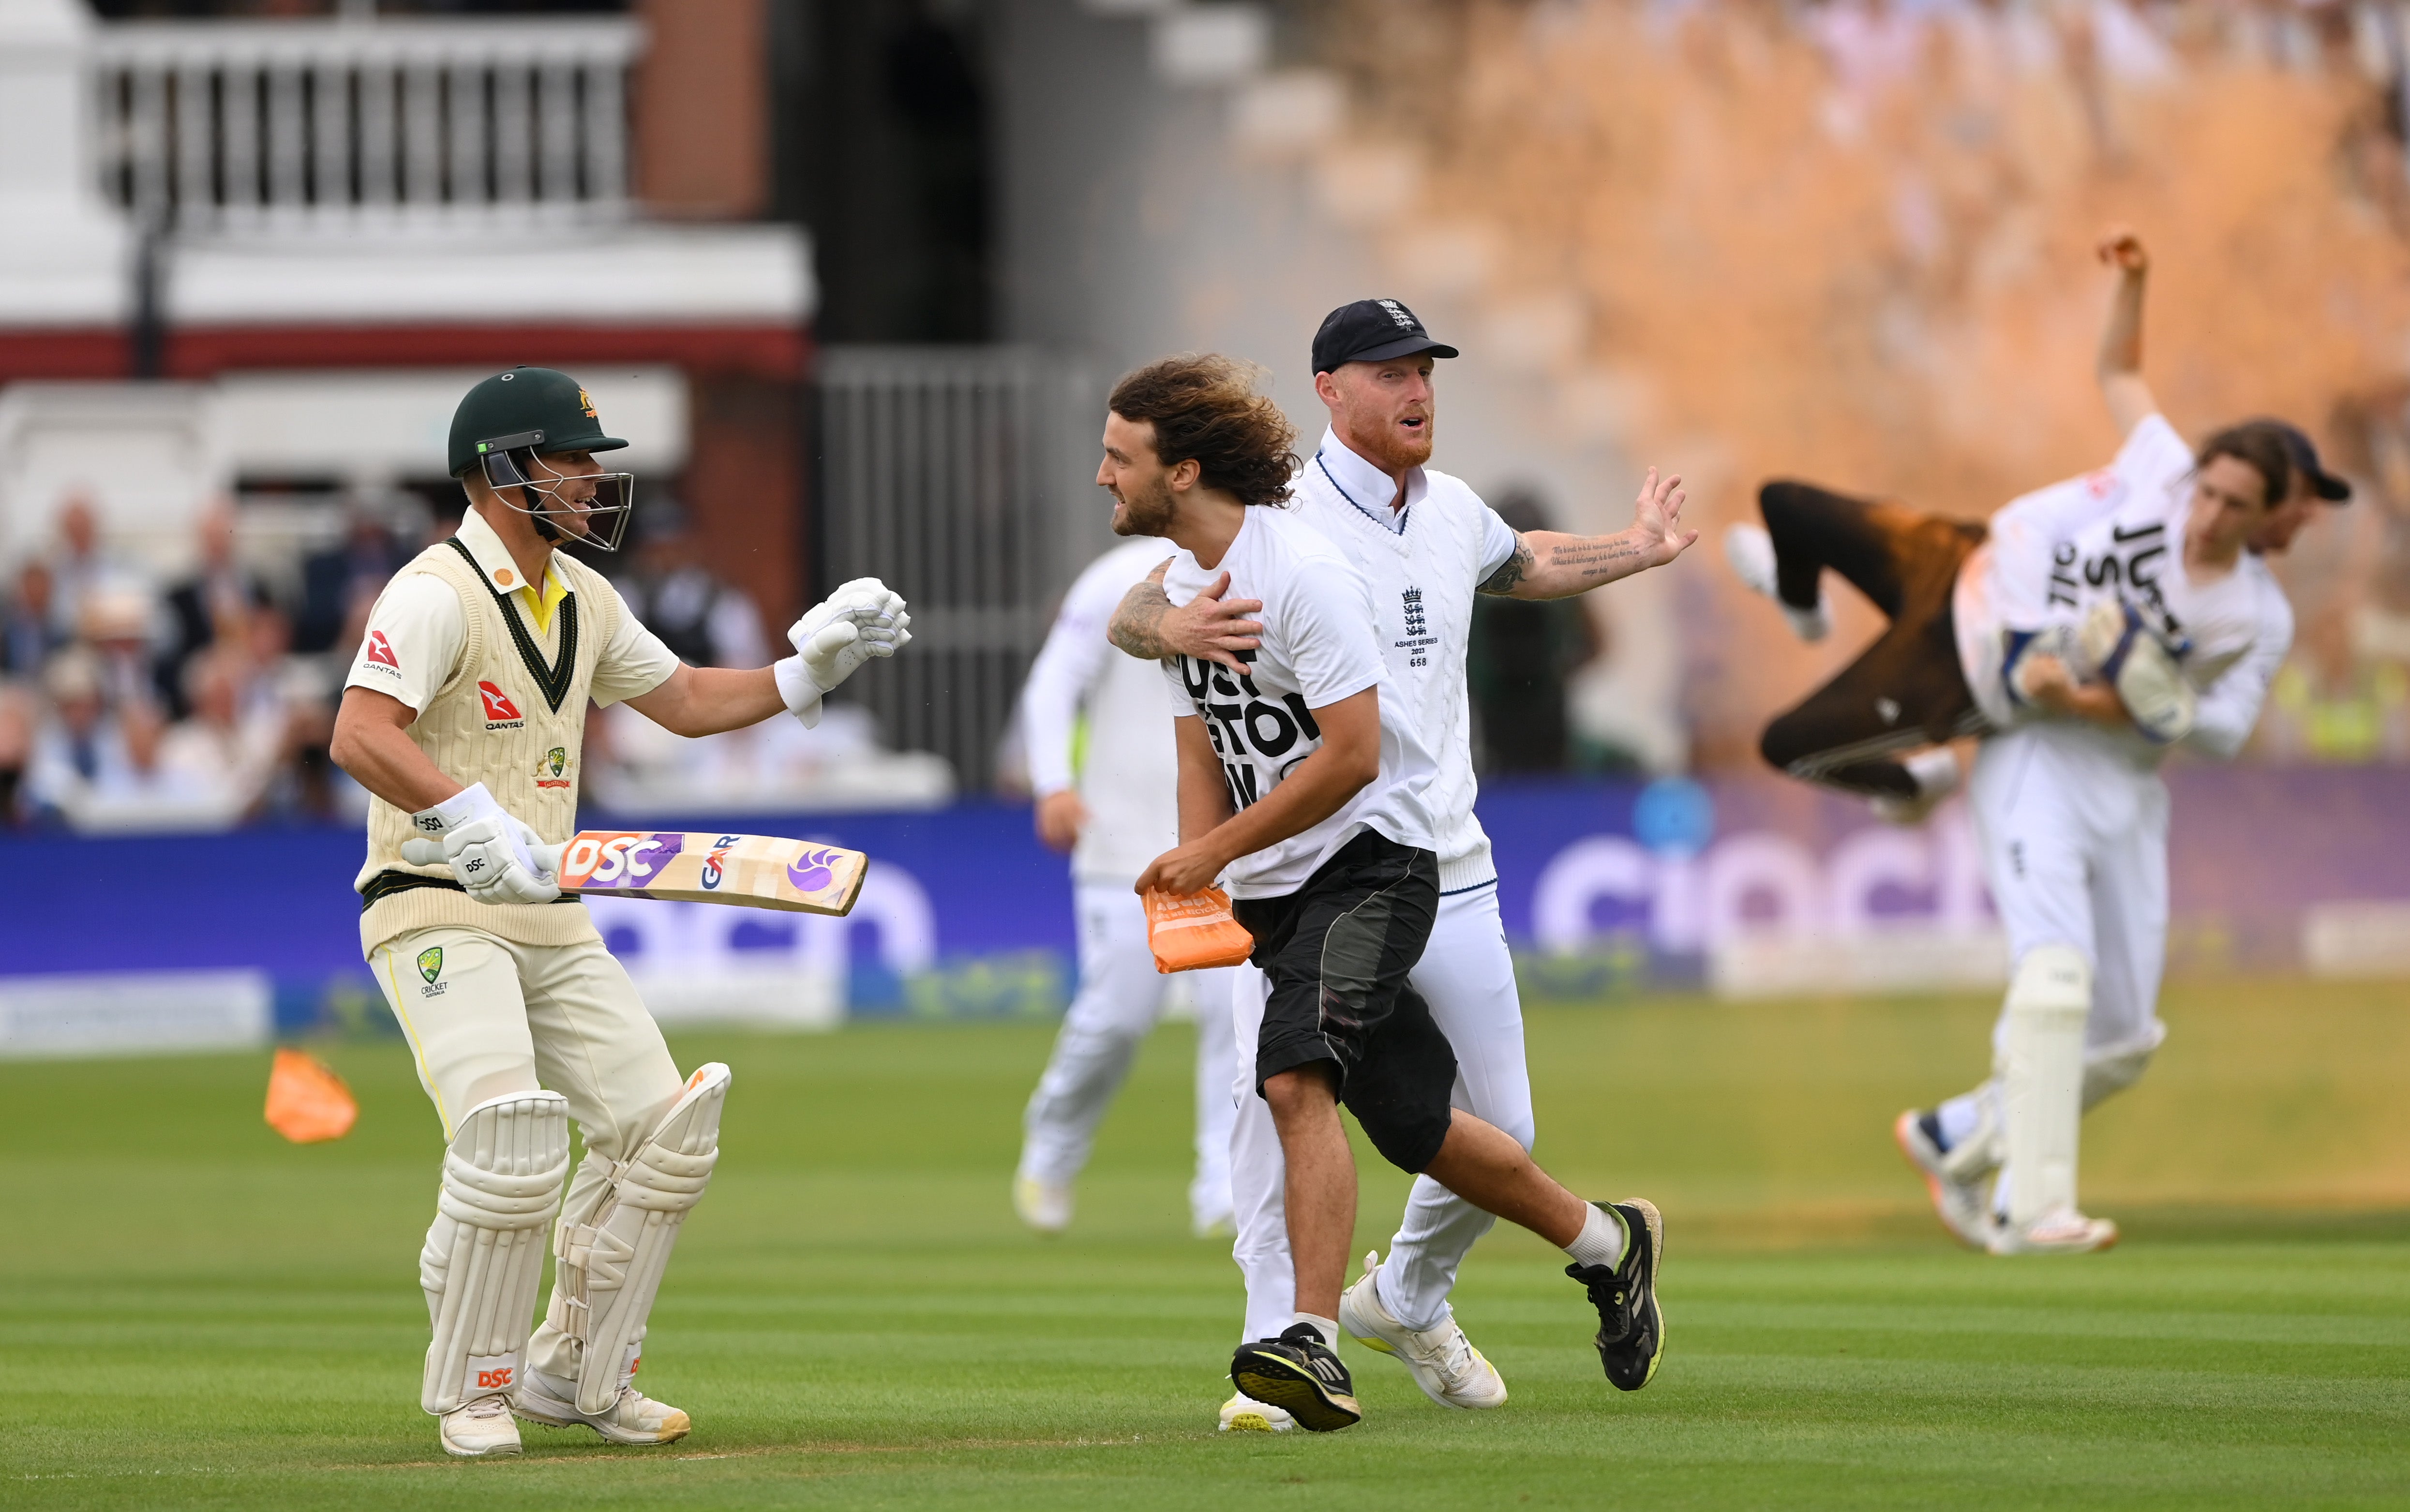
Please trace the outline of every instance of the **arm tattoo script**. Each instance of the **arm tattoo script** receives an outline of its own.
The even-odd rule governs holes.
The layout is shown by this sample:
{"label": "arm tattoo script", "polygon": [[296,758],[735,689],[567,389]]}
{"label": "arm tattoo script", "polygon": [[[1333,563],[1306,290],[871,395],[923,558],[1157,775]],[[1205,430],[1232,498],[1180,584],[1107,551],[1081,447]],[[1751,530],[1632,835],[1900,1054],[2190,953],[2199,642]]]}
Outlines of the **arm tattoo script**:
{"label": "arm tattoo script", "polygon": [[1167,595],[1157,582],[1140,582],[1129,590],[1109,623],[1109,639],[1118,649],[1137,658],[1160,660],[1174,654],[1159,636],[1161,621],[1171,606]]}
{"label": "arm tattoo script", "polygon": [[1615,564],[1633,558],[1641,553],[1639,547],[1616,538],[1609,537],[1557,545],[1551,549],[1549,565],[1552,569],[1575,570],[1585,579],[1608,575],[1616,571]]}
{"label": "arm tattoo script", "polygon": [[1476,592],[1487,595],[1501,596],[1509,594],[1525,578],[1534,562],[1533,553],[1518,533],[1516,547],[1510,555],[1491,575],[1477,585]]}

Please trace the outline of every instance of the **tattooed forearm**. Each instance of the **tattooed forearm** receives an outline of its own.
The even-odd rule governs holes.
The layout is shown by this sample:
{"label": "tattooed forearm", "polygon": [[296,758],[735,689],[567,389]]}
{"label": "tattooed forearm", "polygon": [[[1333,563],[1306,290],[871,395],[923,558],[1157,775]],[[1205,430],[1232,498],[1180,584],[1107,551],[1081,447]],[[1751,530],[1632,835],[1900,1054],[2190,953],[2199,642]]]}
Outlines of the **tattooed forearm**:
{"label": "tattooed forearm", "polygon": [[1497,596],[1509,595],[1526,576],[1534,563],[1534,554],[1519,534],[1516,548],[1507,560],[1477,586],[1477,593]]}
{"label": "tattooed forearm", "polygon": [[1628,569],[1619,566],[1641,555],[1640,546],[1618,537],[1607,537],[1556,545],[1550,549],[1549,565],[1552,569],[1574,572],[1583,579],[1623,575]]}
{"label": "tattooed forearm", "polygon": [[1115,647],[1135,657],[1159,660],[1174,654],[1160,635],[1161,621],[1171,607],[1167,594],[1155,582],[1147,581],[1131,587],[1109,623],[1109,639]]}

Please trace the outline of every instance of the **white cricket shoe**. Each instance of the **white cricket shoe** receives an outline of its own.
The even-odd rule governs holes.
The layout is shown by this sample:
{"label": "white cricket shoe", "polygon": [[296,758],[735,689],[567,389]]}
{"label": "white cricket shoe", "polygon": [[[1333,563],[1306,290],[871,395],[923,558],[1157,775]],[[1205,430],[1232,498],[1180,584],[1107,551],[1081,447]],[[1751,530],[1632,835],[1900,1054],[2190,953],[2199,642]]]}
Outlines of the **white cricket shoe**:
{"label": "white cricket shoe", "polygon": [[1924,1179],[1938,1216],[1951,1233],[1973,1249],[1990,1248],[1994,1227],[1983,1173],[1970,1179],[1955,1173],[1933,1130],[1926,1126],[1929,1116],[1912,1108],[1900,1114],[1894,1123],[1895,1138],[1902,1152]]}
{"label": "white cricket shoe", "polygon": [[1242,1392],[1235,1393],[1220,1406],[1217,1432],[1285,1433],[1295,1427],[1295,1419],[1285,1409],[1250,1398]]}
{"label": "white cricket shoe", "polygon": [[2120,1231],[2112,1220],[2090,1217],[2069,1208],[2052,1213],[2021,1229],[2004,1222],[1994,1227],[1989,1246],[1990,1252],[1996,1255],[2089,1253],[2108,1249],[2117,1242]]}
{"label": "white cricket shoe", "polygon": [[1012,1192],[1014,1207],[1022,1221],[1030,1229],[1042,1235],[1061,1234],[1069,1226],[1073,1214],[1072,1189],[1068,1184],[1049,1183],[1027,1177],[1015,1177]]}
{"label": "white cricket shoe", "polygon": [[589,1427],[610,1442],[635,1447],[673,1443],[689,1435],[691,1426],[688,1413],[645,1396],[631,1385],[624,1386],[610,1407],[598,1414],[584,1414],[575,1404],[575,1385],[530,1368],[525,1371],[509,1405],[520,1418],[552,1427]]}
{"label": "white cricket shoe", "polygon": [[1338,1320],[1343,1330],[1368,1347],[1395,1358],[1404,1364],[1426,1395],[1438,1404],[1463,1411],[1502,1406],[1509,1395],[1501,1375],[1471,1342],[1451,1316],[1429,1331],[1411,1331],[1391,1314],[1378,1296],[1379,1256],[1376,1252],[1367,1254],[1365,1274],[1342,1295]]}
{"label": "white cricket shoe", "polygon": [[471,1458],[519,1455],[522,1451],[521,1438],[506,1397],[487,1394],[439,1417],[439,1440],[445,1452],[455,1457]]}
{"label": "white cricket shoe", "polygon": [[1820,586],[1818,604],[1812,609],[1799,609],[1780,599],[1778,588],[1777,555],[1769,535],[1763,526],[1738,522],[1728,526],[1722,539],[1726,560],[1744,585],[1774,601],[1801,640],[1811,642],[1822,640],[1831,630],[1830,598]]}

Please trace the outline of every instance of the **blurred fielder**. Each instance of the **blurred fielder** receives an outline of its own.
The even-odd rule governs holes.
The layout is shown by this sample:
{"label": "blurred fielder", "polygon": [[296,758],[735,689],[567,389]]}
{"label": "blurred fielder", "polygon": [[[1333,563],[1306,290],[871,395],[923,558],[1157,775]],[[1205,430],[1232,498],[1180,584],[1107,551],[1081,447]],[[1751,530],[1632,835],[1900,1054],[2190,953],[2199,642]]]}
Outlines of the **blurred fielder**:
{"label": "blurred fielder", "polygon": [[[1072,1182],[1088,1159],[1095,1131],[1130,1067],[1140,1043],[1155,1023],[1171,979],[1156,972],[1142,903],[1131,886],[1147,863],[1177,842],[1176,761],[1157,667],[1113,653],[1106,637],[1108,622],[1125,590],[1164,559],[1160,541],[1139,540],[1123,543],[1090,565],[1074,583],[1024,685],[1022,721],[1039,836],[1048,846],[1072,857],[1081,984],[1024,1116],[1024,1142],[1014,1186],[1015,1207],[1025,1223],[1041,1233],[1060,1232],[1072,1218]],[[1192,1225],[1201,1237],[1230,1222],[1229,1153],[1235,1051],[1230,1027],[1231,972],[1225,968],[1186,973],[1198,1013],[1195,1173],[1189,1193]]]}
{"label": "blurred fielder", "polygon": [[[1674,559],[1696,536],[1679,528],[1679,478],[1649,479],[1630,530],[1602,539],[1513,530],[1462,481],[1427,467],[1435,440],[1434,360],[1457,356],[1397,300],[1366,299],[1332,311],[1313,343],[1316,392],[1331,416],[1328,430],[1298,478],[1288,508],[1344,554],[1372,587],[1376,637],[1403,713],[1432,750],[1438,770],[1426,797],[1435,823],[1441,896],[1429,944],[1408,976],[1457,1056],[1453,1102],[1532,1147],[1535,1131],[1518,994],[1501,920],[1489,842],[1474,810],[1477,788],[1471,757],[1465,666],[1475,595],[1546,599],[1572,596]],[[1496,1219],[1426,1174],[1417,1176],[1386,1264],[1374,1254],[1341,1302],[1341,1327],[1368,1346],[1398,1358],[1433,1402],[1454,1408],[1495,1407],[1507,1398],[1503,1379],[1456,1322],[1447,1300],[1464,1256]],[[1247,1286],[1246,1338],[1276,1335],[1294,1308],[1280,1145],[1267,1104],[1242,1086],[1232,1158],[1239,1235],[1234,1253]],[[1179,611],[1152,582],[1132,590],[1115,622],[1116,642],[1135,655],[1182,655],[1228,665],[1256,645],[1256,601],[1225,599],[1219,580]],[[1263,973],[1241,967],[1238,1038],[1251,1045],[1263,1011]],[[1223,1428],[1285,1428],[1278,1412],[1235,1398],[1221,1411]]]}
{"label": "blurred fielder", "polygon": [[1829,566],[1868,596],[1893,621],[1871,649],[1764,733],[1764,756],[1794,775],[1871,796],[1892,817],[1918,818],[1961,780],[1953,736],[1982,736],[1967,784],[1990,887],[2009,935],[2012,978],[1994,1040],[1995,1075],[1968,1093],[1898,1117],[1895,1133],[1953,1234],[1996,1253],[2083,1252],[2113,1244],[2116,1225],[2080,1211],[2076,1175],[2080,1115],[2139,1079],[2166,1033],[2155,1009],[2166,953],[2168,795],[2156,769],[2176,743],[2224,759],[2246,741],[2293,635],[2292,612],[2262,556],[2285,551],[2320,502],[2349,497],[2298,428],[2267,419],[2228,426],[2191,449],[2164,418],[2140,370],[2147,254],[2137,238],[2117,233],[2098,249],[2119,275],[2098,360],[2103,396],[2125,442],[2108,468],[2015,499],[1982,528],[1786,482],[1761,491],[1765,526],[1735,526],[1725,542],[1735,570],[1812,641],[1830,626],[1820,574]]}
{"label": "blurred fielder", "polygon": [[[650,1307],[680,1226],[710,1181],[729,1069],[715,1062],[681,1078],[650,1015],[578,900],[559,894],[559,845],[573,832],[587,705],[623,701],[680,735],[742,728],[785,711],[816,724],[821,699],[871,655],[889,655],[910,639],[903,601],[871,579],[847,584],[790,630],[798,654],[764,670],[687,668],[630,613],[610,583],[555,545],[616,549],[631,511],[632,477],[602,470],[593,454],[628,444],[604,434],[587,393],[566,374],[525,366],[477,383],[455,411],[448,459],[471,503],[457,533],[404,566],[375,602],[338,713],[333,756],[374,796],[360,875],[362,949],[407,1039],[449,1144],[419,1270],[433,1325],[420,1398],[453,1456],[518,1453],[517,1417],[555,1426],[587,1425],[616,1444],[667,1444],[689,1433],[689,1416],[632,1387]],[[543,1325],[530,1331],[550,1228],[557,1284]],[[588,1151],[562,1202],[573,1116]]]}

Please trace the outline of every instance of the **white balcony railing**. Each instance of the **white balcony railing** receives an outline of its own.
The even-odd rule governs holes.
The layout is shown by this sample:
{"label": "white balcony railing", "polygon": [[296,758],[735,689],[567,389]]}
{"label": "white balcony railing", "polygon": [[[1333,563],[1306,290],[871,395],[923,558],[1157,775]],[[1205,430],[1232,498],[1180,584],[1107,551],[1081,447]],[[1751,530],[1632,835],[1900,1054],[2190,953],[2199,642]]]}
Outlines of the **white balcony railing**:
{"label": "white balcony railing", "polygon": [[643,44],[640,25],[621,19],[117,23],[96,29],[97,155],[105,196],[143,223],[183,231],[319,231],[367,234],[422,226],[525,224],[617,219],[626,213],[628,191],[627,75]]}

